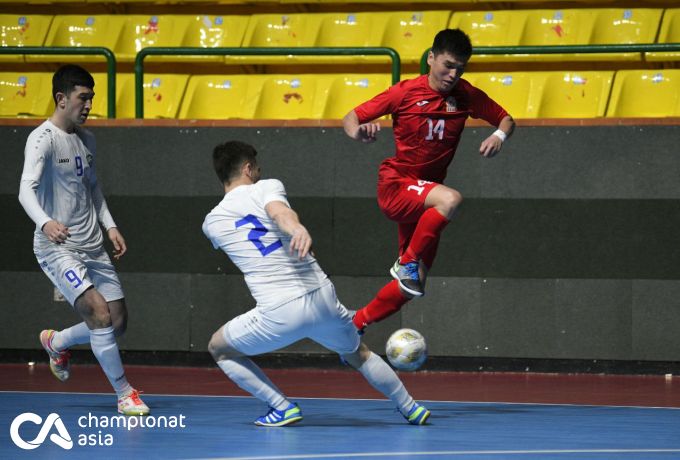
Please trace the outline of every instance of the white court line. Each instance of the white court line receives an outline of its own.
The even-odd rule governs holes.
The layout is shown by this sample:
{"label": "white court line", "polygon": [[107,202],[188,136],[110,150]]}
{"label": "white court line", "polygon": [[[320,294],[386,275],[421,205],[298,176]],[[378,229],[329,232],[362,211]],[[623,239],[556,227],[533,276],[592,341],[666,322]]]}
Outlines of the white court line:
{"label": "white court line", "polygon": [[[680,407],[655,406],[604,405],[567,403],[549,403],[527,402],[484,401],[434,400],[420,399],[418,401],[426,403],[443,403],[479,405],[492,405],[496,404],[509,405],[553,406],[579,407],[612,408],[653,409],[680,410]],[[40,391],[10,390],[0,390],[0,394],[5,393],[38,394],[65,394],[88,395],[97,395],[114,396],[113,393],[90,392]],[[150,393],[142,392],[146,396],[178,397],[213,398],[234,398],[245,399],[247,398],[256,399],[252,396],[230,395],[208,395],[186,394],[168,394]],[[359,401],[378,401],[389,402],[389,399],[373,398],[343,398],[321,397],[309,397],[287,396],[288,399],[315,400]]]}
{"label": "white court line", "polygon": [[311,459],[353,458],[367,457],[387,457],[402,456],[406,457],[421,456],[428,456],[455,455],[459,456],[480,455],[534,455],[557,454],[609,454],[660,453],[680,453],[680,448],[678,449],[586,449],[552,450],[489,450],[467,451],[396,452],[377,452],[355,453],[331,454],[310,454],[270,456],[228,457],[206,458],[201,460],[278,460]]}

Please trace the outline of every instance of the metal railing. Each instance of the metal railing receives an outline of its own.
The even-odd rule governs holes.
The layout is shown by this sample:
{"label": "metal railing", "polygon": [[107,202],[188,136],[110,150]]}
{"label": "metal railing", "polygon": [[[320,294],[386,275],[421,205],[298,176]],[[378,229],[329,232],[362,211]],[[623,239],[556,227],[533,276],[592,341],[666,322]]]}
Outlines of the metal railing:
{"label": "metal railing", "polygon": [[401,59],[396,50],[386,47],[318,47],[267,48],[263,47],[247,48],[219,47],[215,48],[190,47],[148,47],[142,49],[137,55],[135,61],[135,118],[143,118],[144,114],[143,93],[144,59],[151,55],[188,55],[192,56],[201,55],[267,56],[333,56],[386,55],[391,58],[392,79],[393,85],[400,80],[401,72]]}
{"label": "metal railing", "polygon": [[[554,54],[567,53],[571,54],[582,53],[590,54],[597,53],[649,52],[680,51],[680,43],[666,43],[662,44],[623,44],[601,45],[569,45],[547,46],[518,46],[514,47],[506,46],[473,47],[473,55],[499,55],[508,54],[513,55],[536,54]],[[428,72],[428,68],[427,59],[430,49],[426,49],[421,57],[420,64],[420,73],[424,74]]]}
{"label": "metal railing", "polygon": [[107,92],[107,118],[115,118],[116,114],[115,101],[116,103],[116,61],[115,56],[110,49],[103,47],[0,47],[0,54],[19,54],[24,55],[28,54],[39,55],[104,55],[107,61],[107,81],[108,85]]}

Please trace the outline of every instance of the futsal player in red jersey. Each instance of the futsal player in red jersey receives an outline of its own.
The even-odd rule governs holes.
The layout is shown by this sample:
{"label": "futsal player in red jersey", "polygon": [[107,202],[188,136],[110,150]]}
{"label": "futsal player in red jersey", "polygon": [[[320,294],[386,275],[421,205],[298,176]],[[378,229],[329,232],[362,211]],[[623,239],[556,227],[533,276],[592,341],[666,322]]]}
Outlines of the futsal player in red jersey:
{"label": "futsal player in red jersey", "polygon": [[396,154],[382,162],[379,171],[377,194],[379,207],[388,218],[398,223],[399,257],[390,270],[393,280],[382,288],[371,302],[357,311],[354,317],[354,323],[361,332],[368,325],[381,320],[400,310],[402,306],[412,298],[424,295],[424,281],[435,257],[441,233],[452,218],[462,201],[462,196],[458,191],[442,184],[459,142],[467,117],[483,119],[498,129],[480,144],[479,154],[487,158],[495,156],[516,127],[513,119],[501,106],[461,77],[472,54],[470,38],[459,29],[444,29],[437,34],[427,60],[430,67],[429,74],[400,82],[349,112],[343,119],[344,130],[350,138],[366,143],[374,142],[381,127],[374,120],[388,114],[392,115]]}

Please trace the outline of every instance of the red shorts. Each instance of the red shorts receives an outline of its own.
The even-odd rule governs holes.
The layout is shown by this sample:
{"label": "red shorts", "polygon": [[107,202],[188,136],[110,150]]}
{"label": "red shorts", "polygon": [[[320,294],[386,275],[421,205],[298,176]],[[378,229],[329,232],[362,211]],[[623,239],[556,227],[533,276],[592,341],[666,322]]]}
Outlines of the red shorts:
{"label": "red shorts", "polygon": [[[425,200],[430,191],[439,184],[434,182],[408,178],[382,179],[378,185],[378,204],[382,212],[390,219],[398,223],[399,237],[399,256],[405,251],[415,230],[418,221],[426,209]],[[436,240],[422,256],[422,260],[429,269],[432,265],[440,239]]]}

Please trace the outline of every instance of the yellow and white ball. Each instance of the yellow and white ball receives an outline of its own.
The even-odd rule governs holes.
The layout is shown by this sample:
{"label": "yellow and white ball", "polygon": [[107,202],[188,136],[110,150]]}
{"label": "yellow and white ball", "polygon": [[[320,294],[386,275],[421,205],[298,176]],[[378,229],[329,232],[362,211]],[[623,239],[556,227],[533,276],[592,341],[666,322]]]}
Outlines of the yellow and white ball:
{"label": "yellow and white ball", "polygon": [[427,345],[425,339],[422,334],[412,329],[404,328],[396,331],[388,338],[386,345],[386,354],[389,361],[395,369],[406,371],[414,371],[421,367],[427,358]]}

